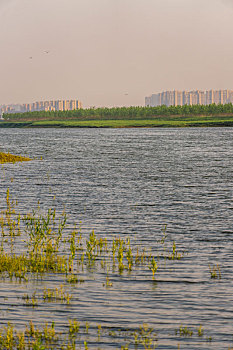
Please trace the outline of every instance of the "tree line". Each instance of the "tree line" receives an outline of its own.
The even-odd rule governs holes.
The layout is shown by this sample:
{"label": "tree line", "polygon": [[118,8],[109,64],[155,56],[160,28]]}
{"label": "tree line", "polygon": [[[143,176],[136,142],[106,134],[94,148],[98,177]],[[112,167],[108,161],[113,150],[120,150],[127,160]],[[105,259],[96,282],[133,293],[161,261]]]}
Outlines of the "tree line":
{"label": "tree line", "polygon": [[4,120],[15,121],[57,120],[103,120],[126,119],[152,119],[160,117],[183,116],[194,116],[201,115],[206,116],[226,114],[233,114],[233,103],[223,104],[198,105],[170,106],[168,107],[164,105],[155,107],[125,107],[103,108],[96,108],[80,109],[68,111],[37,111],[21,113],[7,114],[3,115]]}

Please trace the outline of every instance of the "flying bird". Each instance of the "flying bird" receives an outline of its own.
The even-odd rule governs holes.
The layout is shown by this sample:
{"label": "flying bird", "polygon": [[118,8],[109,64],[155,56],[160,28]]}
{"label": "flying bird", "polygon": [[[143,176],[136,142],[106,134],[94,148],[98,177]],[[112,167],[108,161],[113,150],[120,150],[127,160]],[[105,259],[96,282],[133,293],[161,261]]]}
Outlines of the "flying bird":
{"label": "flying bird", "polygon": [[49,50],[45,50],[44,53],[49,54],[51,52]]}
{"label": "flying bird", "polygon": [[30,56],[29,59],[32,59],[34,57]]}

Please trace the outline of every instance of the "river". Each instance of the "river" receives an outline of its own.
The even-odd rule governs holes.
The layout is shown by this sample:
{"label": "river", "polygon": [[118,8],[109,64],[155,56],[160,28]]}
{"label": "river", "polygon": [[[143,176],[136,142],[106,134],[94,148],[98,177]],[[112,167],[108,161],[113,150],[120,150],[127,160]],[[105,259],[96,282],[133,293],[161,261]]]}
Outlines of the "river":
{"label": "river", "polygon": [[[178,250],[185,253],[183,259],[159,268],[155,283],[151,278],[151,273],[142,268],[135,273],[111,276],[112,289],[102,288],[104,277],[102,271],[84,272],[85,282],[76,289],[69,287],[74,296],[71,306],[42,305],[34,309],[25,307],[20,298],[28,290],[34,291],[42,286],[36,281],[19,285],[15,282],[2,279],[0,285],[0,300],[1,316],[0,325],[5,325],[9,320],[19,327],[31,320],[40,323],[52,318],[62,330],[64,319],[75,318],[93,324],[101,323],[108,327],[126,327],[133,329],[143,322],[155,327],[158,338],[158,349],[177,349],[179,343],[181,349],[228,349],[233,343],[233,230],[233,163],[232,159],[233,141],[233,128],[197,128],[141,129],[0,129],[0,151],[29,156],[35,159],[31,162],[3,165],[0,174],[0,209],[4,209],[6,188],[18,202],[17,210],[23,213],[36,209],[39,201],[42,211],[54,206],[59,214],[65,209],[68,216],[68,230],[75,224],[81,227],[84,237],[94,229],[96,234],[105,237],[130,237],[133,244],[144,246],[154,252],[163,234],[162,229],[167,225],[166,233],[169,247],[175,241]],[[174,331],[182,325],[195,329],[202,324],[205,337],[188,337],[180,339]],[[209,267],[218,264],[221,270],[221,279],[211,279]],[[117,349],[116,344],[105,336],[100,349]],[[57,277],[47,276],[42,285],[53,286],[60,282]],[[93,349],[98,348],[94,341],[90,339]],[[208,342],[206,337],[211,337],[212,341]]]}

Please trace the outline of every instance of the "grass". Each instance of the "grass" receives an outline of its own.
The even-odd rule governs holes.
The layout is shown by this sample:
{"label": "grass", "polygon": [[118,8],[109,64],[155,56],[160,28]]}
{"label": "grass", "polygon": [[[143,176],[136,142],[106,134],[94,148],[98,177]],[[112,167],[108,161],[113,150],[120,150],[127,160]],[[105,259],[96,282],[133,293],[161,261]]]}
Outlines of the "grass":
{"label": "grass", "polygon": [[[62,332],[62,333],[57,330],[57,325],[53,322],[47,323],[40,327],[37,327],[31,320],[21,331],[17,331],[12,323],[8,323],[6,327],[0,328],[0,349],[3,350],[9,349],[28,350],[44,350],[59,349],[64,350],[89,349],[89,342],[91,345],[91,340],[89,336],[89,327],[91,330],[92,334],[95,338],[95,345],[103,344],[102,339],[107,336],[113,345],[114,343],[117,349],[140,349],[149,350],[156,349],[158,345],[157,332],[146,323],[134,329],[117,328],[105,327],[104,325],[85,322],[81,322],[75,319],[69,319],[66,325],[66,331]],[[180,338],[195,337],[203,337],[203,330],[201,325],[197,330],[181,326],[174,333]],[[203,340],[207,342],[212,342],[212,337],[207,337]]]}
{"label": "grass", "polygon": [[74,127],[81,128],[122,128],[145,127],[221,127],[219,126],[226,127],[233,126],[233,116],[226,116],[222,115],[214,116],[205,116],[201,115],[199,116],[166,116],[156,117],[148,119],[135,119],[103,120],[88,120],[84,121],[76,120],[50,120],[23,122],[1,122],[0,127],[8,127],[25,128],[52,127],[56,127],[61,128],[66,127],[70,128]]}
{"label": "grass", "polygon": [[9,163],[21,162],[25,161],[29,161],[31,160],[30,158],[16,155],[13,155],[9,153],[6,153],[0,152],[0,164]]}
{"label": "grass", "polygon": [[[95,337],[95,344],[102,344],[101,338],[108,337],[113,344],[115,343],[117,349],[127,349],[129,345],[133,346],[136,350],[140,345],[140,349],[151,350],[157,348],[157,335],[154,329],[145,324],[136,328],[131,330],[110,328],[100,324],[98,325],[87,323],[89,322],[82,323],[74,319],[68,320],[66,327],[66,331],[61,333],[57,330],[55,322],[47,323],[43,327],[38,327],[31,321],[21,331],[17,331],[14,326],[10,323],[5,327],[0,329],[0,349],[3,350],[9,349],[26,350],[43,350],[60,349],[62,350],[89,349],[89,329],[91,326],[92,333]],[[119,341],[125,343],[124,345],[119,345]]]}
{"label": "grass", "polygon": [[220,268],[218,264],[215,265],[214,264],[212,268],[210,264],[209,267],[209,268],[211,279],[221,279],[221,272]]}
{"label": "grass", "polygon": [[[129,279],[133,270],[137,277],[137,271],[143,266],[145,270],[145,277],[159,284],[158,274],[165,267],[168,259],[171,265],[178,264],[180,259],[185,259],[184,253],[180,253],[175,242],[170,241],[166,231],[166,225],[162,231],[162,239],[158,240],[158,251],[153,253],[144,246],[139,249],[137,245],[131,244],[130,238],[112,237],[99,237],[92,231],[88,236],[84,236],[77,229],[66,232],[67,222],[66,214],[57,215],[56,210],[50,208],[46,214],[41,214],[40,211],[22,215],[18,214],[16,202],[11,200],[9,188],[6,194],[6,207],[0,214],[0,278],[18,283],[27,283],[34,280],[37,284],[37,289],[23,295],[21,305],[31,308],[31,313],[35,308],[38,313],[43,305],[52,303],[58,307],[64,304],[71,307],[76,297],[69,293],[78,289],[78,284],[85,283],[84,279],[79,277],[90,271],[100,271],[104,281],[99,280],[99,287],[105,289],[110,293],[115,290],[115,278],[124,274]],[[64,349],[69,350],[94,348],[91,342],[93,332],[95,335],[95,343],[101,346],[103,336],[111,343],[117,344],[115,348],[122,349],[134,348],[147,350],[156,348],[158,344],[156,331],[146,324],[130,330],[107,327],[101,324],[95,325],[86,321],[73,319],[68,321],[62,334],[56,330],[55,323],[52,319],[51,324],[38,327],[31,322],[19,331],[10,323],[6,326],[0,329],[0,349],[17,349],[21,350]],[[181,326],[175,333],[179,338],[195,336],[199,338],[203,337],[203,329],[200,325],[195,331],[188,327]],[[53,288],[44,287],[42,290],[38,285],[51,274],[58,280]],[[18,238],[24,242],[24,247],[18,252],[17,245]],[[217,271],[215,265],[210,272]],[[208,341],[212,340],[209,336]]]}
{"label": "grass", "polygon": [[[152,274],[153,280],[159,266],[159,260],[179,260],[183,258],[184,254],[178,253],[175,242],[167,250],[163,248],[165,244],[164,240],[159,242],[157,257],[153,256],[151,252],[146,250],[146,247],[141,247],[140,252],[137,246],[132,246],[129,238],[114,237],[112,238],[104,238],[97,236],[93,230],[88,237],[84,238],[81,233],[75,229],[67,234],[65,231],[67,218],[65,211],[58,217],[55,209],[49,209],[46,214],[38,212],[34,212],[22,215],[16,213],[16,202],[11,200],[10,192],[8,188],[6,195],[6,209],[0,213],[0,274],[15,280],[23,280],[27,281],[32,274],[41,276],[48,273],[64,275],[64,283],[73,284],[84,283],[84,279],[78,275],[80,270],[99,269],[104,271],[106,280],[106,287],[112,286],[109,276],[109,271],[111,270],[120,275],[126,272],[135,271],[142,266],[146,267]],[[24,246],[23,253],[15,253],[17,250],[15,239],[21,235],[23,238]],[[51,291],[49,291],[53,300],[55,294]]]}

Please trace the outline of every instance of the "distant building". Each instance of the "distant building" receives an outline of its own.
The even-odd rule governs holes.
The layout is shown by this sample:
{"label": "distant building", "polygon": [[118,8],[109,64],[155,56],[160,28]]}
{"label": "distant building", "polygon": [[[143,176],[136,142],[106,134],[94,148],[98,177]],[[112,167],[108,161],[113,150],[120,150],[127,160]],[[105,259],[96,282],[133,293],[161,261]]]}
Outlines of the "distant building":
{"label": "distant building", "polygon": [[82,107],[82,103],[78,100],[54,100],[50,101],[42,101],[26,104],[17,104],[5,105],[0,107],[0,116],[5,113],[20,113],[38,111],[59,111],[70,110],[81,109]]}
{"label": "distant building", "polygon": [[220,104],[233,103],[233,90],[217,90],[202,91],[196,90],[198,91],[179,91],[176,90],[172,91],[167,91],[156,94],[152,94],[151,96],[145,98],[145,106],[149,106],[154,107],[164,105],[168,106],[199,105]]}

